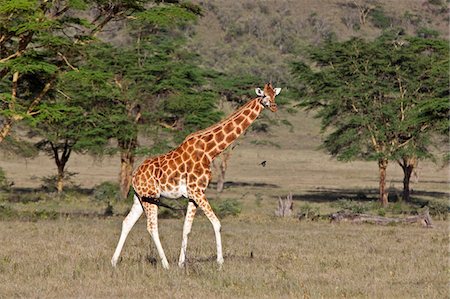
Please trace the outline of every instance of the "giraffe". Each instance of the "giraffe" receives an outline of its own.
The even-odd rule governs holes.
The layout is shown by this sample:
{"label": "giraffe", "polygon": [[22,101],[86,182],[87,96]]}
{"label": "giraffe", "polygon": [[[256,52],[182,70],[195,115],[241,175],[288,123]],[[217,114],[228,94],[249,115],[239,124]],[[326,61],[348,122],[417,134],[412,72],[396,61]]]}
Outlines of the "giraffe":
{"label": "giraffe", "polygon": [[120,238],[111,261],[112,265],[115,267],[128,234],[144,211],[147,217],[147,228],[156,246],[163,268],[168,269],[169,265],[159,238],[157,219],[158,202],[160,197],[175,198],[185,197],[189,199],[183,227],[181,248],[178,265],[182,268],[185,263],[188,235],[191,231],[192,223],[198,207],[202,210],[213,226],[216,240],[217,254],[217,262],[220,267],[223,263],[222,245],[220,232],[221,224],[213,211],[205,195],[205,191],[211,178],[211,172],[210,167],[213,159],[223,151],[249,127],[265,107],[275,113],[278,109],[274,97],[280,93],[281,88],[273,88],[269,82],[263,89],[255,88],[257,97],[248,102],[222,121],[207,128],[191,134],[187,136],[180,146],[164,155],[146,159],[134,172],[132,183],[135,192],[133,206],[123,222]]}

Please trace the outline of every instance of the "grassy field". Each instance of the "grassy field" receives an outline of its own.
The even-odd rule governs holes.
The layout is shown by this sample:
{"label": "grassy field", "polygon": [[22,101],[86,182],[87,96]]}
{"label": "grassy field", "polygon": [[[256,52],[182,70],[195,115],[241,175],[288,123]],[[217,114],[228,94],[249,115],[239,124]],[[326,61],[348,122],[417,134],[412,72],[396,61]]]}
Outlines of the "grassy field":
{"label": "grassy field", "polygon": [[263,214],[257,217],[246,217],[226,218],[222,221],[225,263],[223,269],[219,271],[215,261],[215,248],[213,230],[204,216],[196,218],[188,247],[188,263],[186,269],[180,269],[176,266],[181,240],[182,221],[178,219],[161,219],[160,224],[161,239],[172,268],[165,272],[157,258],[157,253],[145,229],[145,222],[140,220],[130,235],[123,252],[123,258],[117,269],[113,269],[109,262],[118,237],[122,218],[114,217],[103,219],[66,219],[31,222],[7,221],[1,223],[0,238],[0,298],[191,298],[448,298],[448,273],[447,254],[448,244],[447,223],[437,222],[434,229],[408,226],[380,226],[303,222],[293,219],[276,219]]}
{"label": "grassy field", "polygon": [[[160,219],[161,240],[172,269],[162,270],[156,250],[145,228],[145,221],[141,219],[130,234],[117,270],[110,267],[110,260],[119,236],[123,216],[130,207],[129,203],[112,201],[114,217],[97,217],[106,211],[108,199],[96,202],[91,194],[73,190],[61,198],[54,194],[33,191],[40,183],[40,177],[51,174],[53,165],[47,157],[25,162],[1,156],[1,165],[16,185],[27,188],[0,194],[4,215],[10,210],[15,212],[0,222],[0,298],[288,298],[448,298],[448,237],[448,223],[435,216],[433,229],[405,225],[389,226],[332,224],[325,220],[316,221],[274,218],[278,196],[294,193],[294,215],[310,210],[323,215],[348,207],[377,214],[388,214],[401,217],[420,208],[421,203],[429,201],[437,202],[445,208],[448,204],[448,169],[426,162],[420,164],[419,181],[413,184],[415,205],[396,202],[383,211],[372,199],[376,199],[377,171],[375,163],[360,162],[339,163],[316,149],[320,142],[316,120],[302,113],[289,117],[295,128],[293,132],[281,126],[263,139],[250,133],[243,137],[233,154],[227,175],[228,184],[221,195],[210,189],[207,194],[213,204],[233,200],[239,203],[242,211],[238,216],[221,217],[225,264],[220,272],[215,262],[215,245],[213,229],[201,212],[195,221],[188,245],[188,263],[186,269],[178,269],[177,260],[181,243],[183,219]],[[77,155],[70,163],[69,170],[79,172],[73,182],[85,188],[92,188],[102,182],[117,178],[118,158],[95,161]],[[388,184],[393,197],[401,191],[401,172],[398,166],[390,165]],[[268,139],[281,147],[256,145]],[[267,160],[266,168],[259,165],[262,160]]]}

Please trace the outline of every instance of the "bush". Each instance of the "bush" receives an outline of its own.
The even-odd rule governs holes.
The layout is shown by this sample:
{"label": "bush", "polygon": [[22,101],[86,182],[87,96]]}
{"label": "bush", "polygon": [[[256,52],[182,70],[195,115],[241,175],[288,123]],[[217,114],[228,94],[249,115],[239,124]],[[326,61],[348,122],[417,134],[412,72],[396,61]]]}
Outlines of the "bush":
{"label": "bush", "polygon": [[120,193],[120,189],[119,185],[111,182],[104,182],[94,187],[94,189],[93,196],[94,200],[101,202],[108,202],[119,199]]}
{"label": "bush", "polygon": [[7,179],[5,171],[0,167],[0,190],[9,191],[12,184]]}
{"label": "bush", "polygon": [[298,214],[299,219],[303,219],[303,218],[312,220],[318,218],[320,215],[319,210],[320,209],[316,207],[312,207],[312,206],[308,204],[303,204],[305,205],[300,206],[300,210],[299,215]]}
{"label": "bush", "polygon": [[448,204],[449,203],[444,202],[434,201],[429,201],[427,205],[429,212],[431,216],[440,220],[447,220],[448,218],[448,213],[450,212],[450,208]]}
{"label": "bush", "polygon": [[59,215],[56,211],[39,210],[33,211],[27,211],[19,212],[12,208],[8,206],[4,205],[0,205],[0,220],[18,220],[27,221],[48,220],[52,220],[57,219]]}
{"label": "bush", "polygon": [[214,211],[219,218],[223,218],[227,216],[236,216],[240,214],[241,212],[241,204],[235,199],[226,199],[217,203],[214,202],[210,203]]}
{"label": "bush", "polygon": [[348,210],[355,213],[362,213],[367,212],[370,208],[368,204],[366,204],[359,202],[350,200],[342,199],[340,200],[338,200],[335,205],[340,208],[346,210]]}
{"label": "bush", "polygon": [[417,33],[417,36],[424,38],[436,38],[439,36],[439,32],[437,30],[421,27],[423,28],[419,28],[416,33]]}
{"label": "bush", "polygon": [[382,8],[375,8],[370,14],[370,19],[373,25],[378,28],[381,29],[386,29],[392,26],[392,17],[388,16]]}

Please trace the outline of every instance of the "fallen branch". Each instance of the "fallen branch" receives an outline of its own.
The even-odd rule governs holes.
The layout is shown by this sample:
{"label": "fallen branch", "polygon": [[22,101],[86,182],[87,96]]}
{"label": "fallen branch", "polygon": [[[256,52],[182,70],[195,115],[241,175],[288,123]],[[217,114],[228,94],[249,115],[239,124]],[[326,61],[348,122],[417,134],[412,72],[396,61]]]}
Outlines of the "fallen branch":
{"label": "fallen branch", "polygon": [[347,211],[341,211],[334,213],[330,215],[331,222],[337,222],[346,221],[352,223],[369,223],[381,225],[386,225],[394,223],[405,223],[409,224],[418,223],[425,227],[429,228],[433,228],[432,220],[427,209],[421,215],[409,216],[405,218],[394,218],[378,216],[374,215],[366,214],[355,213]]}

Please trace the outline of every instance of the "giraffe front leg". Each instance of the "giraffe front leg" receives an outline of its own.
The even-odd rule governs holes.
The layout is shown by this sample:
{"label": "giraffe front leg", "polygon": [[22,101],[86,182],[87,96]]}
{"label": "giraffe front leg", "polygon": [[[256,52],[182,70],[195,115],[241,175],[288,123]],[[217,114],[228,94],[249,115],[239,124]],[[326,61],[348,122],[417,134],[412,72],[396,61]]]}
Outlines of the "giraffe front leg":
{"label": "giraffe front leg", "polygon": [[136,195],[134,195],[134,202],[132,207],[129,213],[122,223],[122,229],[119,241],[111,261],[112,267],[116,267],[120,254],[126,239],[130,231],[143,212],[142,207]]}
{"label": "giraffe front leg", "polygon": [[221,266],[224,262],[222,250],[221,233],[220,234],[221,226],[219,219],[216,216],[211,207],[204,194],[199,195],[201,196],[196,196],[196,202],[200,207],[210,221],[213,226],[215,234],[216,239],[217,253],[217,263]]}
{"label": "giraffe front leg", "polygon": [[188,236],[191,230],[193,221],[196,211],[197,208],[195,203],[191,201],[189,201],[185,218],[185,220],[183,228],[182,243],[179,260],[179,264],[178,262],[179,267],[183,267],[185,263],[186,255],[187,244]]}
{"label": "giraffe front leg", "polygon": [[144,209],[146,213],[147,217],[147,229],[151,236],[154,242],[161,260],[163,268],[165,269],[169,269],[169,264],[166,257],[160,241],[159,236],[157,218],[157,209],[158,207],[154,204],[143,202]]}

